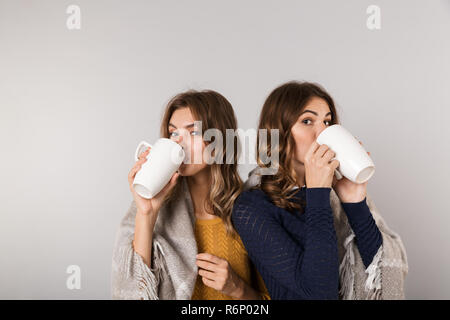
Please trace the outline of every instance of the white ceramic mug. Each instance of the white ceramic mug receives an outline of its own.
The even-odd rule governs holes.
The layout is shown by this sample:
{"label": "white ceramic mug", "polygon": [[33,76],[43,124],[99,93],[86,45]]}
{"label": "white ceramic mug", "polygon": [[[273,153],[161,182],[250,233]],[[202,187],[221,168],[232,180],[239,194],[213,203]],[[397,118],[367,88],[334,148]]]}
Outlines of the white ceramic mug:
{"label": "white ceramic mug", "polygon": [[136,174],[133,183],[134,190],[143,198],[150,199],[160,192],[163,188],[170,180],[172,176],[178,169],[184,160],[185,154],[183,149],[178,143],[166,138],[160,138],[155,142],[153,146],[145,141],[141,141],[138,146],[135,153],[135,161],[139,160],[138,156],[149,147],[152,148],[147,156],[147,161],[143,163],[141,168]]}
{"label": "white ceramic mug", "polygon": [[340,179],[344,176],[353,182],[361,184],[369,180],[373,175],[375,171],[375,165],[365,149],[353,135],[341,125],[335,124],[322,131],[316,140],[320,145],[325,144],[336,154],[332,160],[337,159],[340,163],[335,172],[336,177]]}

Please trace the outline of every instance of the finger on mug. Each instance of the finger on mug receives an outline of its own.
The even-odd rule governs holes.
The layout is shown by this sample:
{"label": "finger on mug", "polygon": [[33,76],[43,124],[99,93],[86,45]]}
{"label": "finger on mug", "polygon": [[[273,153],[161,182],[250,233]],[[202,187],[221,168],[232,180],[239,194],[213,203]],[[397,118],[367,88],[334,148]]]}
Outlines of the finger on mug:
{"label": "finger on mug", "polygon": [[318,158],[322,158],[325,154],[327,152],[330,150],[331,150],[328,145],[324,144],[320,145],[320,146],[315,153],[315,154]]}
{"label": "finger on mug", "polygon": [[313,154],[314,154],[319,147],[320,146],[318,142],[316,141],[314,141],[310,146],[305,156],[305,159],[307,159],[311,158]]}
{"label": "finger on mug", "polygon": [[146,158],[149,153],[149,149],[147,149],[147,150],[141,153],[138,157],[139,160],[140,158],[140,160],[144,158]]}
{"label": "finger on mug", "polygon": [[142,164],[148,160],[146,157],[141,158],[138,162],[138,163]]}
{"label": "finger on mug", "polygon": [[330,164],[330,165],[333,170],[334,170],[338,169],[336,168],[339,167],[340,163],[339,160],[335,159],[331,161]]}
{"label": "finger on mug", "polygon": [[324,154],[322,159],[327,163],[333,158],[337,155],[335,153],[332,149],[328,149]]}

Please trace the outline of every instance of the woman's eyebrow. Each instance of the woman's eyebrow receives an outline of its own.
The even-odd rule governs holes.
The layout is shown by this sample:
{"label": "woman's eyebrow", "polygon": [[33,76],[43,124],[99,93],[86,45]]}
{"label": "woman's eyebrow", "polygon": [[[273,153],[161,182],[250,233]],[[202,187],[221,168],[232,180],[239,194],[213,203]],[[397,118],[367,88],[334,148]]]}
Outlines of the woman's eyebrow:
{"label": "woman's eyebrow", "polygon": [[[311,113],[317,116],[319,115],[315,112],[310,110],[306,110],[302,112],[301,115],[307,112]],[[326,114],[325,117],[332,114],[331,112],[330,112]]]}
{"label": "woman's eyebrow", "polygon": [[[194,127],[194,123],[191,123],[189,124],[185,126],[183,127],[185,128],[189,128]],[[176,130],[177,128],[174,124],[170,123],[169,123],[168,125],[170,128],[170,126],[175,128]]]}

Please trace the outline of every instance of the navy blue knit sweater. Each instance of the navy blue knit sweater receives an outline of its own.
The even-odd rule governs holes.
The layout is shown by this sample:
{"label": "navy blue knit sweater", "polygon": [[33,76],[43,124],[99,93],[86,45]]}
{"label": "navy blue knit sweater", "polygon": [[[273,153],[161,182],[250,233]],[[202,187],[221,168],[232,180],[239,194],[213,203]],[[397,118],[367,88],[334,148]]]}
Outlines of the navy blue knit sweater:
{"label": "navy blue knit sweater", "polygon": [[[275,205],[267,195],[260,189],[251,189],[243,192],[237,199],[234,205],[232,216],[232,221],[244,244],[252,261],[262,276],[272,299],[338,299],[339,283],[339,263],[336,233],[334,227],[332,209],[330,203],[330,196],[331,188],[302,188],[293,191],[295,201],[307,200],[304,213],[292,213]],[[365,267],[369,266],[382,242],[382,236],[376,225],[365,200],[357,203],[342,203],[343,208],[347,215],[351,227],[355,234],[355,240]]]}

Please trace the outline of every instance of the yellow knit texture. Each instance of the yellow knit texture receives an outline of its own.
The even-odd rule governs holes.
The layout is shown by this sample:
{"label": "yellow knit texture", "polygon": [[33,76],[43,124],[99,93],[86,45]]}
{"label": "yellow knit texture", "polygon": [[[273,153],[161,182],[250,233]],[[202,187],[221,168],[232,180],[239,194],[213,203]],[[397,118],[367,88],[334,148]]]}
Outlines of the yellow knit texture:
{"label": "yellow knit texture", "polygon": [[[270,299],[267,289],[260,275],[254,267],[249,258],[246,250],[240,238],[236,239],[227,234],[225,225],[219,217],[210,220],[202,219],[197,219],[195,226],[195,233],[198,249],[198,253],[209,253],[228,261],[231,267],[248,285],[261,294],[263,299]],[[192,297],[193,300],[223,300],[232,299],[232,297],[226,295],[216,290],[205,285],[202,280],[202,276],[198,276],[195,285]]]}

